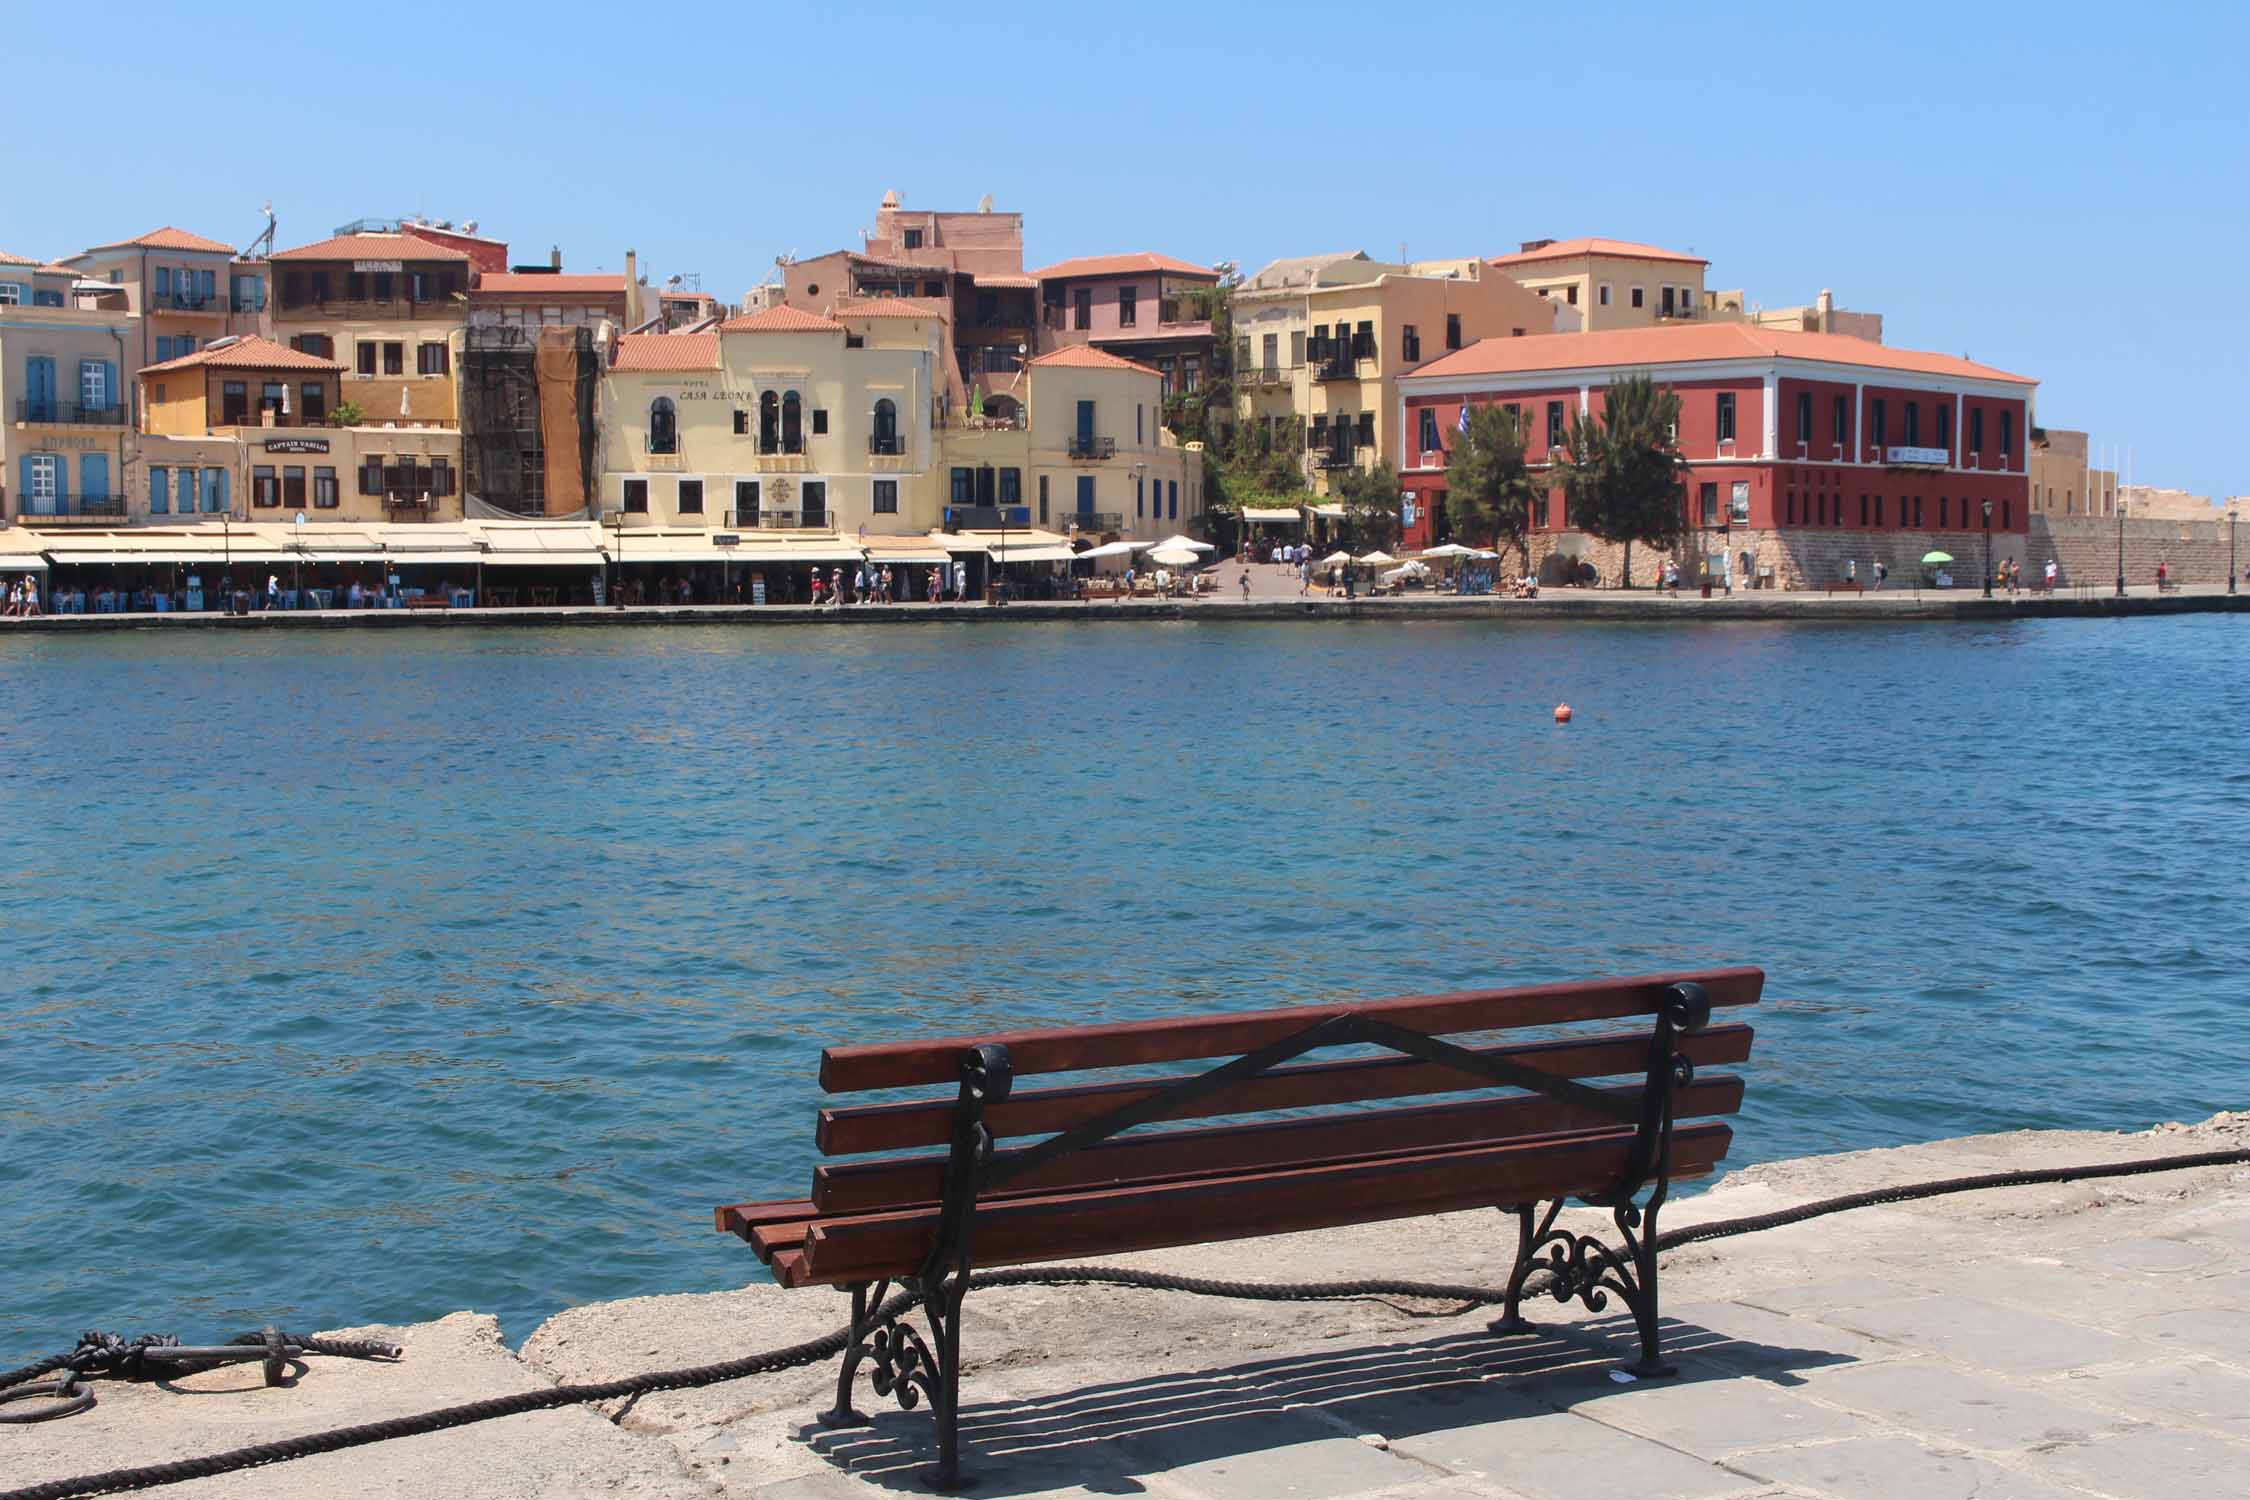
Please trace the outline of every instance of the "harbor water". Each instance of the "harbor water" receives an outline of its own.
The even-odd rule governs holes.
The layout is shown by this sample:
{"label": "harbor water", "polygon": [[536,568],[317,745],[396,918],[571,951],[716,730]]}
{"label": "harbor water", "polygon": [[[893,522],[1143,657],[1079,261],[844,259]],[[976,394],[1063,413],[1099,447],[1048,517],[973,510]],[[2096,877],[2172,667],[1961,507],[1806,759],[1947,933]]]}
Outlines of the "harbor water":
{"label": "harbor water", "polygon": [[1747,962],[1769,970],[1737,1162],[2021,1127],[2130,1127],[2243,1106],[2250,1091],[2249,639],[2229,616],[2134,621],[1665,627],[1469,623],[934,625],[918,629],[426,631],[0,638],[0,1365],[69,1345],[83,1327],[205,1335],[494,1311],[513,1340],[572,1302],[733,1285],[760,1273],[747,1247],[710,1229],[712,1204],[804,1188],[820,1044]]}

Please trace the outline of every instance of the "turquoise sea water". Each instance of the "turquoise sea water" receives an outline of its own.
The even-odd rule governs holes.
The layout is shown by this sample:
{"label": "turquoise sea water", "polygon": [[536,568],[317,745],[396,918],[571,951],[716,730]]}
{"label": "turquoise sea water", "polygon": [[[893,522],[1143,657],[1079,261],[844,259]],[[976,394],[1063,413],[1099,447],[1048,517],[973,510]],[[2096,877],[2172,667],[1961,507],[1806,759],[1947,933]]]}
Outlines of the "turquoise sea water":
{"label": "turquoise sea water", "polygon": [[1750,961],[1771,973],[1736,1161],[2022,1126],[2136,1126],[2250,1103],[2250,769],[2242,628],[2212,616],[2121,622],[1680,629],[1423,624],[599,630],[0,638],[0,1365],[68,1343],[83,1326],[202,1334],[496,1311],[513,1339],[573,1301],[732,1285],[756,1272],[747,1248],[710,1230],[711,1204],[805,1186],[820,1043]]}

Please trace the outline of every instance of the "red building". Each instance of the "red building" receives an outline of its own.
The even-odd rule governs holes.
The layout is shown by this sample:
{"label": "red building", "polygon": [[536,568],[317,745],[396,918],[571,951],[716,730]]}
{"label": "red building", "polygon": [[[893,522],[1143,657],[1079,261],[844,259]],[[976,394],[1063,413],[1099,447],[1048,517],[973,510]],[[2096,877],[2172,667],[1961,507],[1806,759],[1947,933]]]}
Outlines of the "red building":
{"label": "red building", "polygon": [[[1681,398],[1677,446],[1692,468],[1686,485],[1689,528],[1731,537],[1704,547],[1777,582],[1812,576],[1812,559],[1850,554],[1805,544],[1821,533],[1859,534],[1860,552],[1869,559],[1921,554],[1914,545],[1888,546],[1882,537],[1982,532],[1986,500],[1995,538],[2021,537],[2029,525],[2027,454],[2035,381],[1961,358],[1894,348],[1856,337],[1725,324],[1695,324],[1480,341],[1401,378],[1402,487],[1413,506],[1405,543],[1427,547],[1441,538],[1446,454],[1467,405],[1514,405],[1529,426],[1529,462],[1544,466],[1578,412],[1601,413],[1606,386],[1643,373]],[[1535,560],[1573,530],[1559,486],[1534,513]]]}

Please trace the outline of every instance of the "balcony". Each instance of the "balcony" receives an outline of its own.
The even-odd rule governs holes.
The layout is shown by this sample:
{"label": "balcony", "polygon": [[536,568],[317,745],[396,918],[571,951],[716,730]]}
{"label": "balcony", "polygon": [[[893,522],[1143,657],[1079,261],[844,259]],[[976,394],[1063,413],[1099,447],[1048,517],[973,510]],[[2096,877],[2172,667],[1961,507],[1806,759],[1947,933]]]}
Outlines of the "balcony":
{"label": "balcony", "polygon": [[1336,470],[1354,468],[1356,463],[1355,450],[1348,445],[1340,447],[1326,447],[1316,451],[1315,466],[1322,470]]}
{"label": "balcony", "polygon": [[1256,387],[1279,387],[1288,385],[1294,373],[1294,367],[1269,365],[1249,370],[1244,377],[1244,383]]}
{"label": "balcony", "polygon": [[17,519],[38,522],[79,520],[98,521],[121,520],[127,516],[127,503],[122,495],[76,495],[63,492],[48,496],[26,496]]}
{"label": "balcony", "polygon": [[92,406],[43,398],[20,398],[16,404],[16,420],[20,423],[59,425],[123,426],[125,419],[123,407],[114,405]]}
{"label": "balcony", "polygon": [[220,419],[213,425],[220,427],[275,428],[326,428],[329,424],[325,413],[309,413],[295,410],[285,413],[275,410],[229,407],[223,409]]}
{"label": "balcony", "polygon": [[1115,457],[1116,446],[1115,438],[1094,436],[1087,434],[1075,434],[1069,440],[1068,453],[1069,459],[1083,461],[1101,461]]}
{"label": "balcony", "polygon": [[901,456],[906,452],[905,439],[896,434],[878,434],[870,434],[868,441],[868,451],[871,456],[883,456],[896,457]]}
{"label": "balcony", "polygon": [[429,493],[389,490],[382,496],[385,509],[392,519],[431,519],[437,508],[438,501]]}
{"label": "balcony", "polygon": [[1076,511],[1063,513],[1059,519],[1065,533],[1086,534],[1108,534],[1122,531],[1126,525],[1123,512]]}
{"label": "balcony", "polygon": [[1358,363],[1361,356],[1347,349],[1340,351],[1326,351],[1318,357],[1315,366],[1315,377],[1321,381],[1358,380]]}
{"label": "balcony", "polygon": [[642,453],[645,468],[652,472],[685,472],[684,458],[679,452],[676,438],[664,440],[643,436]]}
{"label": "balcony", "polygon": [[175,290],[151,291],[147,298],[147,310],[153,312],[183,312],[223,315],[229,311],[230,297],[228,293],[215,289],[209,292]]}

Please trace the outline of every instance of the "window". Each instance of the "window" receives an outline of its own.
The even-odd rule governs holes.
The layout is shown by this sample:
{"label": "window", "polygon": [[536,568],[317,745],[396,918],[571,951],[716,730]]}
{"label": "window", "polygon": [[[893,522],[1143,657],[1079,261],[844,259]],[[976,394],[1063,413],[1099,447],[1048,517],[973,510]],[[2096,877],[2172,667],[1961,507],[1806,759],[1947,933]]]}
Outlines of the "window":
{"label": "window", "polygon": [[1459,313],[1447,313],[1446,346],[1448,350],[1459,350],[1462,346],[1462,336],[1461,319]]}
{"label": "window", "polygon": [[950,501],[953,506],[970,506],[974,504],[974,470],[964,465],[951,468],[950,483]]}
{"label": "window", "polygon": [[1747,525],[1750,519],[1750,496],[1751,486],[1748,481],[1736,481],[1731,484],[1730,499],[1730,517],[1733,523],[1740,525]]}
{"label": "window", "polygon": [[1635,309],[1643,309],[1645,305],[1645,287],[1635,286],[1630,289],[1630,306]]}
{"label": "window", "polygon": [[1863,492],[1859,497],[1859,526],[1866,527],[1869,523],[1870,518],[1869,501],[1869,496]]}
{"label": "window", "polygon": [[1797,397],[1797,436],[1800,443],[1809,445],[1813,438],[1813,398],[1809,392],[1800,392]]}
{"label": "window", "polygon": [[1291,330],[1291,368],[1301,367],[1305,363],[1307,355],[1307,343],[1306,334],[1303,329]]}
{"label": "window", "polygon": [[1935,406],[1936,416],[1936,446],[1950,450],[1952,441],[1952,422],[1953,408],[1952,403],[1940,400]]}
{"label": "window", "polygon": [[1177,520],[1179,511],[1178,500],[1178,480],[1166,481],[1169,519]]}
{"label": "window", "polygon": [[2003,459],[2011,456],[2014,450],[2013,429],[2013,412],[2004,409],[1999,415],[1999,448]]}
{"label": "window", "polygon": [[1599,306],[1606,307],[1612,305],[1612,289],[1610,284],[1602,283],[1598,289],[1597,302]]}
{"label": "window", "polygon": [[2003,529],[2008,529],[2010,525],[2010,514],[2011,502],[2005,499],[2000,502],[2000,524]]}
{"label": "window", "polygon": [[1839,446],[1846,444],[1848,437],[1848,420],[1847,398],[1840,394],[1833,397],[1832,404],[1832,441]]}
{"label": "window", "polygon": [[922,247],[923,241],[923,230],[916,228],[910,228],[903,231],[903,246],[907,249],[917,249]]}
{"label": "window", "polygon": [[1137,445],[1145,443],[1145,432],[1144,427],[1145,409],[1141,403],[1136,403],[1136,432],[1135,441]]}
{"label": "window", "polygon": [[447,345],[443,342],[421,342],[417,351],[417,372],[422,375],[443,375],[447,373],[449,353]]}
{"label": "window", "polygon": [[1579,303],[1579,289],[1577,283],[1572,283],[1566,289],[1566,300],[1568,304],[1574,306]]}
{"label": "window", "polygon": [[1884,524],[1884,498],[1878,493],[1873,496],[1873,524],[1879,528]]}
{"label": "window", "polygon": [[226,381],[222,383],[221,425],[230,426],[244,425],[249,421],[247,387],[242,381]]}
{"label": "window", "polygon": [[151,515],[161,515],[169,512],[169,469],[163,466],[152,466],[149,471],[150,496],[149,507]]}
{"label": "window", "polygon": [[[1922,497],[1918,495],[1913,498],[1913,529],[1921,529],[1923,522],[1923,510]],[[1901,505],[1901,523],[1904,524],[1906,504],[1906,498],[1902,496]]]}
{"label": "window", "polygon": [[1919,402],[1909,400],[1903,404],[1903,424],[1905,447],[1920,447],[1920,440]]}
{"label": "window", "polygon": [[1039,520],[1043,526],[1050,521],[1049,476],[1043,474],[1038,477],[1038,500]]}
{"label": "window", "polygon": [[278,415],[286,400],[286,382],[270,381],[262,383],[261,389],[260,408],[261,412],[270,412]]}
{"label": "window", "polygon": [[1144,481],[1137,475],[1134,480],[1134,513],[1137,519],[1144,515]]}
{"label": "window", "polygon": [[1968,410],[1969,428],[1969,448],[1971,452],[1981,453],[1984,447],[1984,410],[1980,406]]}
{"label": "window", "polygon": [[42,502],[49,508],[46,513],[53,513],[52,507],[58,502],[61,491],[62,459],[53,455],[30,455],[25,461],[28,478],[28,499],[34,503],[35,508]]}
{"label": "window", "polygon": [[333,340],[331,336],[324,334],[299,334],[291,338],[290,347],[300,352],[327,358],[334,358]]}
{"label": "window", "polygon": [[676,514],[685,515],[701,515],[704,510],[704,482],[700,479],[683,479],[677,482]]}
{"label": "window", "polygon": [[1887,411],[1885,399],[1878,398],[1872,403],[1871,418],[1872,435],[1871,439],[1872,445],[1879,450],[1887,445]]}
{"label": "window", "polygon": [[733,431],[735,435],[747,435],[749,430],[749,414],[745,409],[735,408],[732,413],[733,421]]}
{"label": "window", "polygon": [[1531,507],[1531,528],[1535,530],[1543,530],[1548,527],[1549,513],[1548,491],[1540,490],[1533,499]]}
{"label": "window", "polygon": [[804,439],[803,428],[803,402],[798,392],[790,391],[785,394],[781,403],[781,451],[788,454],[799,454],[803,452]]}
{"label": "window", "polygon": [[999,478],[999,504],[1012,506],[1021,504],[1021,469],[1013,467],[1000,469]]}
{"label": "window", "polygon": [[1435,411],[1429,408],[1423,408],[1419,414],[1419,452],[1426,454],[1438,452],[1441,447]]}
{"label": "window", "polygon": [[622,509],[629,514],[646,514],[648,510],[648,480],[629,478],[622,482]]}
{"label": "window", "polygon": [[400,341],[387,341],[382,344],[383,364],[383,373],[387,376],[396,376],[404,374],[404,344]]}
{"label": "window", "polygon": [[669,397],[657,397],[651,404],[649,420],[647,451],[651,454],[675,455],[678,451],[677,419],[674,403]]}
{"label": "window", "polygon": [[1736,398],[1733,392],[1719,392],[1716,397],[1716,436],[1720,442],[1733,442],[1736,437]]}
{"label": "window", "polygon": [[1120,326],[1130,327],[1137,325],[1137,287],[1128,285],[1118,288],[1118,320]]}
{"label": "window", "polygon": [[828,412],[824,409],[814,409],[811,414],[812,420],[811,430],[813,435],[825,435],[828,431]]}
{"label": "window", "polygon": [[337,469],[329,466],[314,467],[312,500],[315,508],[330,509],[337,508],[340,504]]}
{"label": "window", "polygon": [[22,306],[24,287],[21,283],[0,282],[0,306]]}
{"label": "window", "polygon": [[382,465],[380,457],[368,456],[362,459],[359,471],[358,486],[360,495],[371,496],[379,495],[383,492]]}
{"label": "window", "polygon": [[1082,287],[1073,290],[1073,318],[1072,327],[1077,330],[1085,330],[1090,327],[1092,298],[1091,289]]}
{"label": "window", "polygon": [[374,377],[377,373],[377,345],[372,341],[361,340],[356,345],[356,373],[362,377]]}
{"label": "window", "polygon": [[898,482],[893,479],[877,479],[872,482],[872,513],[895,515],[898,510]]}
{"label": "window", "polygon": [[393,299],[395,287],[394,273],[386,271],[372,273],[372,300],[379,302],[387,302]]}
{"label": "window", "polygon": [[1560,401],[1551,401],[1547,404],[1546,423],[1546,438],[1548,447],[1552,449],[1560,446],[1563,442],[1564,426],[1564,403]]}
{"label": "window", "polygon": [[759,399],[758,451],[762,454],[771,454],[779,451],[779,399],[776,392],[769,390],[762,393]]}
{"label": "window", "polygon": [[281,503],[275,467],[267,466],[253,467],[253,485],[252,504],[260,508],[275,508]]}
{"label": "window", "polygon": [[284,466],[282,473],[282,501],[285,506],[302,510],[307,504],[307,472],[304,466]]}
{"label": "window", "polygon": [[1095,482],[1092,475],[1077,476],[1075,501],[1077,514],[1084,515],[1093,513],[1096,501]]}
{"label": "window", "polygon": [[1358,415],[1356,441],[1358,446],[1371,448],[1375,445],[1374,422],[1374,412],[1368,411]]}
{"label": "window", "polygon": [[825,527],[828,523],[826,500],[826,483],[822,481],[806,481],[802,486],[802,513],[800,520],[802,525],[809,528]]}
{"label": "window", "polygon": [[1414,325],[1404,325],[1402,331],[1402,357],[1405,362],[1413,364],[1421,359],[1418,330]]}
{"label": "window", "polygon": [[1938,514],[1939,530],[1949,529],[1950,524],[1949,505],[1949,497],[1939,496]]}
{"label": "window", "polygon": [[1355,359],[1375,359],[1378,353],[1372,321],[1360,321],[1352,338],[1351,353]]}
{"label": "window", "polygon": [[108,410],[111,385],[108,374],[108,364],[97,360],[82,360],[80,369],[81,377],[81,404],[88,411]]}

